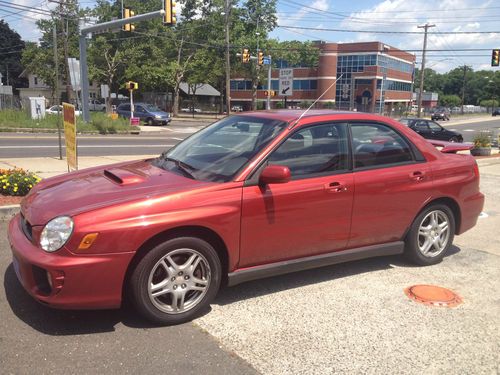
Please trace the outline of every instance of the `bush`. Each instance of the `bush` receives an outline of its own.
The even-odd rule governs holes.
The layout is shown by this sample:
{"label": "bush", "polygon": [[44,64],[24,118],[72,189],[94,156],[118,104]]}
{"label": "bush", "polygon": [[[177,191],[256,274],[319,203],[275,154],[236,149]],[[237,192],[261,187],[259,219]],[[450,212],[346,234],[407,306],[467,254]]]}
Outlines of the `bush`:
{"label": "bush", "polygon": [[31,172],[18,168],[6,170],[0,169],[0,190],[3,195],[19,196],[23,196],[27,195],[31,188],[39,182],[41,178]]}
{"label": "bush", "polygon": [[474,137],[473,141],[474,145],[475,148],[484,147],[486,148],[491,147],[491,143],[490,138],[487,133],[482,132],[480,133]]}

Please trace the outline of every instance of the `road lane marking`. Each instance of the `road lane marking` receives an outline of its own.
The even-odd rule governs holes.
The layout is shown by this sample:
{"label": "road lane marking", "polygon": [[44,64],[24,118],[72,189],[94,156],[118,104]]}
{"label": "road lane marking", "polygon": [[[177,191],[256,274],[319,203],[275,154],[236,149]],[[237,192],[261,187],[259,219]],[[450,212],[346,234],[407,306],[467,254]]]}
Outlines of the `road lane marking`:
{"label": "road lane marking", "polygon": [[473,132],[477,130],[472,129],[466,129],[462,131],[467,132]]}

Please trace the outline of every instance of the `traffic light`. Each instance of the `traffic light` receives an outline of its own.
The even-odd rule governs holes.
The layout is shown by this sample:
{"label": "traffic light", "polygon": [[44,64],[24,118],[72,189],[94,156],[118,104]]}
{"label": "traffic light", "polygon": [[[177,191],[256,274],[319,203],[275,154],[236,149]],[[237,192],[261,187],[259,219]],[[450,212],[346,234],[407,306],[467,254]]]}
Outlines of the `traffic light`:
{"label": "traffic light", "polygon": [[500,49],[496,49],[492,50],[492,56],[491,65],[492,67],[496,67],[500,66]]}
{"label": "traffic light", "polygon": [[248,63],[250,60],[250,54],[248,49],[243,49],[242,56],[242,62],[244,63]]}
{"label": "traffic light", "polygon": [[264,61],[263,62],[264,56],[263,52],[259,51],[258,54],[258,65],[263,65]]}
{"label": "traffic light", "polygon": [[137,90],[138,88],[138,84],[137,82],[129,81],[125,83],[125,88],[130,91]]}
{"label": "traffic light", "polygon": [[175,6],[176,8],[176,2],[172,0],[164,0],[164,10],[165,12],[163,22],[164,25],[175,25],[176,23],[176,11]]}
{"label": "traffic light", "polygon": [[[124,18],[126,19],[134,16],[135,14],[136,13],[129,8],[125,7],[123,10],[124,10],[123,17]],[[135,30],[135,26],[132,24],[126,24],[123,26],[123,30],[126,31],[133,31]]]}

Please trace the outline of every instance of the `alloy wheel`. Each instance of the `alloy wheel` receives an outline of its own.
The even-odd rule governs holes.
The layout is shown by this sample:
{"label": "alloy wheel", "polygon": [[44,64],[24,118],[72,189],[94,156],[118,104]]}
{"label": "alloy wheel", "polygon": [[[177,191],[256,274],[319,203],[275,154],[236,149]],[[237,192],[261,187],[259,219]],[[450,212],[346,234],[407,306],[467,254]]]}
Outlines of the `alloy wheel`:
{"label": "alloy wheel", "polygon": [[443,211],[435,210],[428,213],[423,219],[420,224],[418,232],[418,247],[422,255],[426,257],[435,257],[442,253],[446,248],[448,244],[450,236],[450,225],[448,217]]}
{"label": "alloy wheel", "polygon": [[208,260],[202,254],[195,250],[186,248],[174,250],[168,253],[159,260],[151,270],[148,281],[148,295],[154,306],[163,312],[170,314],[178,314],[183,313],[195,307],[203,298],[207,292],[211,279],[211,272]]}

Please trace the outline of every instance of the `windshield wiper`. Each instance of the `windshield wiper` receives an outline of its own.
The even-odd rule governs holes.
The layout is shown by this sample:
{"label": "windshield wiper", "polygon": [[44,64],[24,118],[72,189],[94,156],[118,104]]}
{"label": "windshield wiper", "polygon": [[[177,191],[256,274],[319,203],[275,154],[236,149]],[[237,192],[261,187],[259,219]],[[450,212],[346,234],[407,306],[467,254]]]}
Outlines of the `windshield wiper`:
{"label": "windshield wiper", "polygon": [[163,161],[170,161],[174,163],[178,169],[182,172],[188,177],[193,178],[191,179],[196,179],[196,178],[191,171],[195,171],[195,168],[177,159],[165,156],[162,157]]}

